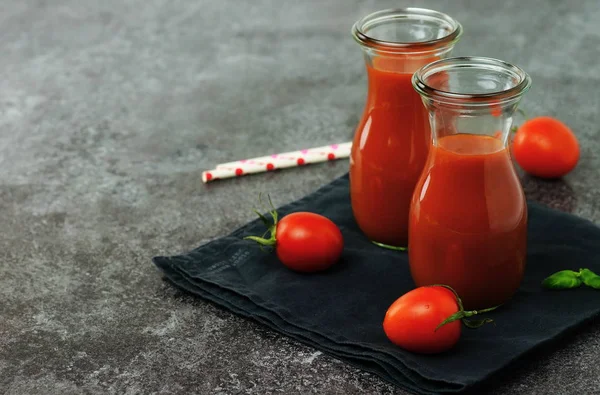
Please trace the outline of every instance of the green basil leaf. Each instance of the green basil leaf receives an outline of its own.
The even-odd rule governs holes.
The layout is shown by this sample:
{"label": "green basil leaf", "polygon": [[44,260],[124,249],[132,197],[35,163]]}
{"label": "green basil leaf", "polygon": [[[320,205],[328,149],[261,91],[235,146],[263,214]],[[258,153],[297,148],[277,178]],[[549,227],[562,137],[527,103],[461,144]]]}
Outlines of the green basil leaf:
{"label": "green basil leaf", "polygon": [[585,279],[583,281],[586,286],[596,289],[600,289],[600,276],[596,275],[593,277],[588,277]]}
{"label": "green basil leaf", "polygon": [[584,284],[591,287],[596,289],[600,289],[600,276],[597,275],[592,271],[588,269],[580,269],[579,274],[581,279]]}
{"label": "green basil leaf", "polygon": [[463,321],[464,325],[468,327],[468,328],[475,329],[480,327],[486,324],[495,322],[491,319],[489,318],[485,318],[483,319],[472,319],[466,320],[468,319],[463,319]]}
{"label": "green basil leaf", "polygon": [[551,289],[569,289],[578,287],[583,283],[579,276],[579,273],[569,270],[564,270],[556,273],[543,280],[542,285],[544,288]]}

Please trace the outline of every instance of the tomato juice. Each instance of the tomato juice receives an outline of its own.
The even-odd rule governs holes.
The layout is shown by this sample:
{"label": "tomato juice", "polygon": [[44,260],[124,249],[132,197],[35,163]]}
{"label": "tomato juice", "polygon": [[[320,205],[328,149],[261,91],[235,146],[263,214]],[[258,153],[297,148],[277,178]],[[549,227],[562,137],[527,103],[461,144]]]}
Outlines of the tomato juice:
{"label": "tomato juice", "polygon": [[425,164],[431,142],[431,136],[428,115],[420,96],[413,88],[411,80],[412,73],[391,71],[380,63],[367,66],[369,85],[367,101],[362,119],[358,126],[353,142],[350,160],[350,181],[352,209],[357,223],[366,236],[373,241],[394,246],[406,246],[408,238],[408,216],[412,193]]}
{"label": "tomato juice", "polygon": [[409,258],[411,274],[417,286],[444,284],[453,287],[461,297],[467,310],[491,307],[506,302],[517,290],[524,275],[526,248],[527,216],[526,201],[507,149],[501,140],[490,136],[467,134],[456,134],[439,138],[433,147],[413,196],[410,217]]}

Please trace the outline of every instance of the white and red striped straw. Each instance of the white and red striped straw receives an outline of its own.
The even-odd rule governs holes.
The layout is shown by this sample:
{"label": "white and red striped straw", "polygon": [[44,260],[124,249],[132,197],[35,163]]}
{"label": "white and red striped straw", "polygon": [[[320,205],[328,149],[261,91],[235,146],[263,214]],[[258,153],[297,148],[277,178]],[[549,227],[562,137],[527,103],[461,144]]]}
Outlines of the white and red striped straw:
{"label": "white and red striped straw", "polygon": [[258,173],[322,162],[350,157],[351,142],[337,144],[333,144],[325,146],[282,153],[218,164],[215,169],[202,172],[202,181],[205,183],[221,179],[237,177],[245,175]]}

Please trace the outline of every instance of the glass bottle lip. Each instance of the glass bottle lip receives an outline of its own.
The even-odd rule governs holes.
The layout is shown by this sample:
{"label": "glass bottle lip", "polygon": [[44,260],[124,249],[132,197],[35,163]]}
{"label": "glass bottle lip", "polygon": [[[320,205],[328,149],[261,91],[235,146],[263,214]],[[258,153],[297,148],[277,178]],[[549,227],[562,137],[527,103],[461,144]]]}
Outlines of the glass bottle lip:
{"label": "glass bottle lip", "polygon": [[[522,68],[498,59],[486,57],[470,57],[452,57],[434,61],[422,67],[413,74],[412,81],[413,87],[420,95],[442,102],[461,104],[467,102],[473,105],[487,105],[492,103],[497,105],[517,99],[528,91],[532,84],[531,77]],[[510,87],[486,92],[452,91],[433,87],[427,84],[427,80],[433,75],[445,72],[449,74],[451,71],[475,69],[485,72],[492,72],[512,79],[516,82]]]}
{"label": "glass bottle lip", "polygon": [[[406,53],[433,52],[442,48],[455,44],[461,36],[463,31],[461,24],[453,18],[443,13],[425,8],[406,7],[406,8],[387,9],[371,13],[362,18],[355,23],[352,28],[352,34],[354,39],[360,44],[366,47],[373,47],[385,52]],[[409,19],[416,20],[426,20],[449,28],[448,34],[442,37],[423,41],[389,41],[375,38],[368,34],[369,30],[380,25],[396,21]]]}

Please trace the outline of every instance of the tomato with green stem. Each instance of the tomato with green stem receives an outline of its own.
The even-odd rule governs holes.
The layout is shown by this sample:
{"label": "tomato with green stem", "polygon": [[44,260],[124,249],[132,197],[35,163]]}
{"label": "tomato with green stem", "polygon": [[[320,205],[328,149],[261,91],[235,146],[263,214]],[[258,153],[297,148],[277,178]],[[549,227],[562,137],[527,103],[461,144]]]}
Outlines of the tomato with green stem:
{"label": "tomato with green stem", "polygon": [[400,297],[388,308],[383,323],[384,332],[391,342],[411,352],[425,354],[432,354],[444,352],[455,346],[461,336],[461,322],[470,328],[476,328],[493,321],[488,318],[473,320],[469,320],[465,318],[495,310],[498,306],[477,311],[465,311],[459,297],[451,287],[443,285],[434,285],[416,288]]}
{"label": "tomato with green stem", "polygon": [[[324,270],[330,267],[338,261],[342,253],[344,243],[341,231],[331,220],[319,214],[308,212],[297,212],[289,214],[280,219],[269,198],[271,208],[272,224],[264,215],[254,210],[269,229],[262,237],[248,236],[244,239],[255,241],[262,246],[273,247],[280,261],[290,269],[300,272],[315,272]],[[264,237],[267,233],[271,233],[269,238]]]}

